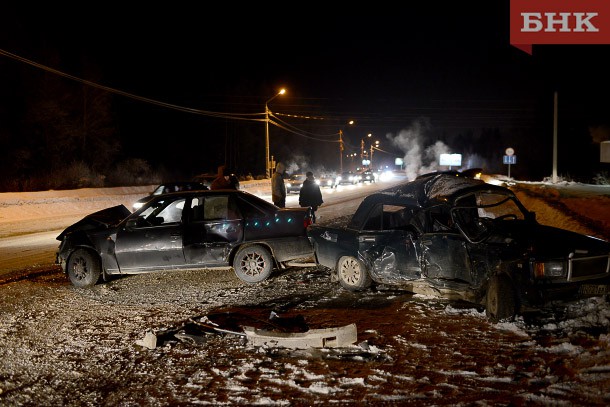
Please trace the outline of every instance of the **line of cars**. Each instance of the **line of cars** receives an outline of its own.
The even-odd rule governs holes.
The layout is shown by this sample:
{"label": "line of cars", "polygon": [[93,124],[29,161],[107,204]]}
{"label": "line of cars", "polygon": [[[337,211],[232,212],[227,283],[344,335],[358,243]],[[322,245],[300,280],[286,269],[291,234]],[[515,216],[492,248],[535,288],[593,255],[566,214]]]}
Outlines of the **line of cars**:
{"label": "line of cars", "polygon": [[[301,173],[297,173],[289,176],[285,182],[287,193],[299,193],[303,183],[306,179],[306,175]],[[323,174],[315,178],[315,182],[322,188],[335,188],[338,184],[340,177],[332,174]]]}
{"label": "line of cars", "polygon": [[[373,183],[377,181],[378,177],[376,173],[370,170],[364,170],[359,172],[347,171],[338,175],[330,173],[323,173],[314,179],[318,185],[323,188],[334,188],[340,185],[355,185],[361,183]],[[287,193],[299,193],[302,185],[306,177],[305,174],[297,173],[289,176],[285,182]]]}
{"label": "line of cars", "polygon": [[330,272],[331,280],[352,291],[364,290],[374,286],[386,286],[473,303],[484,308],[489,319],[495,321],[590,296],[607,296],[610,292],[610,242],[539,224],[509,188],[489,184],[464,174],[444,172],[426,174],[413,181],[370,195],[363,200],[346,228],[328,227],[313,224],[307,208],[281,208],[245,191],[213,191],[204,189],[153,195],[134,213],[122,205],[91,214],[65,229],[57,238],[60,242],[56,261],[76,287],[89,287],[110,276],[190,268],[231,268],[242,281],[251,284],[266,280],[287,262],[296,259],[312,259]]}
{"label": "line of cars", "polygon": [[370,170],[365,170],[360,172],[354,172],[350,171],[344,172],[337,178],[337,185],[351,185],[368,182],[369,183],[373,183],[377,181],[377,174]]}

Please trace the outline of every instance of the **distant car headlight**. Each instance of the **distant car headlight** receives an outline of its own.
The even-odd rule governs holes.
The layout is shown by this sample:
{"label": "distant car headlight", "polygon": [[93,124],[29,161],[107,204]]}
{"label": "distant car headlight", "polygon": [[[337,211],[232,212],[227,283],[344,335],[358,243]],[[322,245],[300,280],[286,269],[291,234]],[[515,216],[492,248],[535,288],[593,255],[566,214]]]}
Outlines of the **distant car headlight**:
{"label": "distant car headlight", "polygon": [[387,181],[392,179],[394,175],[395,174],[391,171],[386,171],[379,175],[379,176],[380,181]]}
{"label": "distant car headlight", "polygon": [[567,267],[565,262],[561,261],[550,261],[542,262],[534,261],[533,266],[534,276],[537,278],[546,278],[561,277],[565,277],[567,273]]}
{"label": "distant car headlight", "polygon": [[291,188],[292,184],[291,186],[291,183],[286,183],[286,187],[289,188]]}
{"label": "distant car headlight", "polygon": [[141,208],[144,204],[143,202],[137,202],[132,205],[134,211],[135,211]]}
{"label": "distant car headlight", "polygon": [[340,182],[342,179],[341,175],[340,177],[339,175],[336,180],[338,182]]}
{"label": "distant car headlight", "polygon": [[316,178],[315,182],[318,186],[319,185],[321,184],[320,180],[317,180]]}

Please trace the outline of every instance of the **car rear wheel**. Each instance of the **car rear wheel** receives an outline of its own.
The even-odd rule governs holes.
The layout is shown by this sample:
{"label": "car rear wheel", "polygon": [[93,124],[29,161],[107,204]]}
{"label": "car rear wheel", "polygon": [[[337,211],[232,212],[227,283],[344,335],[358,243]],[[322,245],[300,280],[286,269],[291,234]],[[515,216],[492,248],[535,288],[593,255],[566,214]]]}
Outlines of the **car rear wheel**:
{"label": "car rear wheel", "polygon": [[354,291],[365,289],[371,286],[372,280],[363,262],[356,258],[351,256],[345,256],[340,259],[338,263],[338,273],[337,273],[340,284],[347,290]]}
{"label": "car rear wheel", "polygon": [[101,273],[101,268],[100,259],[90,251],[85,249],[76,249],[70,257],[67,264],[67,271],[70,281],[74,286],[82,288],[94,286],[99,280]]}
{"label": "car rear wheel", "polygon": [[513,320],[516,314],[517,308],[515,293],[510,280],[507,276],[499,275],[495,275],[490,280],[487,292],[485,305],[487,318],[493,322],[498,322],[504,320]]}
{"label": "car rear wheel", "polygon": [[263,281],[269,277],[273,268],[273,259],[271,254],[268,249],[260,245],[252,245],[241,248],[236,254],[233,262],[233,266],[236,276],[243,281],[250,284],[257,283]]}

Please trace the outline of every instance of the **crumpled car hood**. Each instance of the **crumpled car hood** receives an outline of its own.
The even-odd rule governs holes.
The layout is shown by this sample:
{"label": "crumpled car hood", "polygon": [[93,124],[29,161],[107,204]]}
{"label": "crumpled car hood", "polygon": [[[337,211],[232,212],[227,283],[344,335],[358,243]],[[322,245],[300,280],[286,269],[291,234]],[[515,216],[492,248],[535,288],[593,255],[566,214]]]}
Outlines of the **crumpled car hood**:
{"label": "crumpled car hood", "polygon": [[581,255],[604,255],[610,253],[610,243],[604,240],[593,237],[554,227],[538,224],[529,224],[518,222],[506,221],[507,226],[497,231],[497,235],[491,237],[490,240],[502,240],[509,239],[529,247],[532,255],[555,256],[564,256],[571,252]]}
{"label": "crumpled car hood", "polygon": [[580,252],[581,255],[606,254],[610,253],[610,244],[604,240],[589,236],[580,234],[570,231],[542,225],[538,225],[540,226],[534,230],[534,234],[530,237],[536,242],[539,247],[542,247],[551,252],[558,251]]}
{"label": "crumpled car hood", "polygon": [[56,239],[61,241],[66,235],[76,231],[80,231],[100,229],[104,229],[117,224],[124,219],[129,216],[132,212],[127,209],[124,205],[117,205],[88,215],[79,221],[65,229]]}

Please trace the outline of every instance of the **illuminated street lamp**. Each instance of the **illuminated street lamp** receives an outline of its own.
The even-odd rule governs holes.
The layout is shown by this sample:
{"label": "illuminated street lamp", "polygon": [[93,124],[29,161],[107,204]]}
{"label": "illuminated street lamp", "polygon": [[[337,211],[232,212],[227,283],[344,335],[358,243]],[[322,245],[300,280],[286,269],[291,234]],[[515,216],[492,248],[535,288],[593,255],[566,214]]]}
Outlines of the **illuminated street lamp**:
{"label": "illuminated street lamp", "polygon": [[266,145],[266,164],[265,162],[266,177],[269,178],[271,177],[270,154],[269,131],[269,114],[270,112],[268,106],[269,102],[270,102],[278,96],[286,93],[286,91],[283,87],[279,92],[265,102],[265,123]]}

